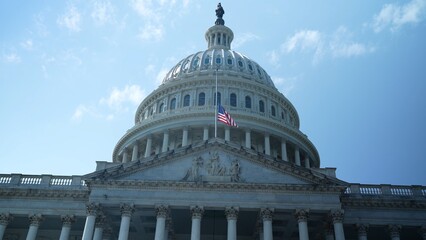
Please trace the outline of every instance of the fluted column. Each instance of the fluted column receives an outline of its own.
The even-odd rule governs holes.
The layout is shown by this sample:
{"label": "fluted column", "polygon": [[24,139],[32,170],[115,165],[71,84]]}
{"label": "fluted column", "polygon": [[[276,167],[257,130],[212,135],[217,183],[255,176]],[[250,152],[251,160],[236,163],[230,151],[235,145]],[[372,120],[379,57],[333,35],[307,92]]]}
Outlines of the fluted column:
{"label": "fluted column", "polygon": [[132,158],[131,161],[137,161],[138,159],[138,150],[139,152],[138,145],[138,141],[136,141],[133,146],[132,154]]}
{"label": "fluted column", "polygon": [[358,235],[358,240],[367,240],[367,234],[368,228],[369,226],[365,224],[357,224],[356,227]]}
{"label": "fluted column", "polygon": [[286,141],[287,140],[283,139],[281,141],[281,157],[283,161],[288,161],[287,150],[286,145]]}
{"label": "fluted column", "polygon": [[245,132],[245,147],[249,149],[251,148],[251,131],[250,129],[246,129]]}
{"label": "fluted column", "polygon": [[335,210],[331,211],[331,218],[334,226],[335,238],[337,240],[345,240],[345,238],[343,226],[344,211],[340,209]]}
{"label": "fluted column", "polygon": [[261,209],[260,214],[261,218],[263,222],[263,240],[273,240],[273,236],[272,221],[274,209],[266,208],[265,209]]}
{"label": "fluted column", "polygon": [[95,223],[96,216],[99,209],[99,207],[97,204],[91,203],[86,206],[86,211],[87,215],[84,229],[83,233],[82,240],[92,240]]}
{"label": "fluted column", "polygon": [[64,215],[66,216],[61,216],[62,226],[60,237],[59,239],[62,240],[68,240],[71,228],[72,223],[75,222],[75,218],[74,215]]}
{"label": "fluted column", "polygon": [[125,148],[123,151],[123,156],[122,163],[127,163],[129,160],[127,149]]}
{"label": "fluted column", "polygon": [[26,240],[35,240],[37,235],[38,229],[40,224],[43,219],[41,215],[42,214],[34,214],[29,216],[30,226],[27,235]]}
{"label": "fluted column", "polygon": [[157,218],[155,233],[155,240],[164,240],[165,230],[165,225],[166,219],[168,215],[169,211],[168,206],[160,205],[158,206],[156,206]]}
{"label": "fluted column", "polygon": [[389,225],[388,228],[391,239],[392,240],[400,240],[400,234],[401,226],[399,225]]}
{"label": "fluted column", "polygon": [[228,224],[227,225],[227,240],[236,240],[237,238],[237,228],[236,224],[238,216],[239,210],[239,208],[237,207],[228,207],[225,209],[225,213],[227,220]]}
{"label": "fluted column", "polygon": [[4,235],[5,230],[7,226],[13,219],[12,215],[11,215],[8,213],[3,213],[1,214],[0,215],[0,240],[2,240]]}
{"label": "fluted column", "polygon": [[207,141],[209,137],[209,130],[208,126],[205,126],[203,129],[203,141]]}
{"label": "fluted column", "polygon": [[102,214],[101,214],[96,217],[95,229],[94,232],[93,240],[102,240],[103,238],[103,234],[105,225],[106,217]]}
{"label": "fluted column", "polygon": [[310,156],[306,155],[304,160],[305,162],[305,166],[306,168],[310,168],[310,164],[309,157]]}
{"label": "fluted column", "polygon": [[270,149],[270,138],[269,134],[265,133],[264,140],[265,149],[265,153],[266,155],[270,155],[271,154]]}
{"label": "fluted column", "polygon": [[134,211],[134,206],[129,204],[123,204],[120,206],[121,214],[121,220],[119,234],[118,240],[127,240],[128,238],[129,229],[130,225],[131,216]]}
{"label": "fluted column", "polygon": [[169,142],[169,132],[167,129],[165,132],[164,130],[163,137],[162,152],[166,152],[168,150]]}
{"label": "fluted column", "polygon": [[299,166],[301,166],[300,156],[299,147],[296,146],[295,149],[295,164]]}
{"label": "fluted column", "polygon": [[225,141],[230,141],[230,128],[229,127],[225,127]]}
{"label": "fluted column", "polygon": [[295,217],[296,217],[298,221],[299,233],[299,240],[309,240],[309,236],[308,229],[307,221],[309,217],[309,210],[307,209],[297,209],[295,213]]}
{"label": "fluted column", "polygon": [[187,146],[188,144],[188,129],[186,126],[183,130],[182,141],[182,146]]}
{"label": "fluted column", "polygon": [[148,136],[146,146],[144,158],[145,156],[145,158],[150,156],[152,149],[152,136]]}
{"label": "fluted column", "polygon": [[195,206],[194,206],[190,209],[192,217],[191,236],[191,240],[200,240],[200,233],[201,221],[204,211],[203,207]]}

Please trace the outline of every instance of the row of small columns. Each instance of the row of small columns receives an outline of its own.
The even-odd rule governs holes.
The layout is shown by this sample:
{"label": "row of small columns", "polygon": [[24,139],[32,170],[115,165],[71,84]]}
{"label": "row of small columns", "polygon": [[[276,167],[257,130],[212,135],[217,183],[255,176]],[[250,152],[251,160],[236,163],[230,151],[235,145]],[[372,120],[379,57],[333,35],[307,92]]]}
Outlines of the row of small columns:
{"label": "row of small columns", "polygon": [[[138,144],[137,140],[133,146],[131,159],[129,159],[129,156],[126,150],[123,151],[123,155],[122,160],[123,163],[129,162],[129,160],[134,161],[138,161],[138,150],[139,152]],[[271,155],[270,140],[270,135],[265,132],[264,139],[264,150],[266,155]],[[163,141],[162,145],[161,152],[167,152],[169,143],[169,132],[167,129],[163,134]],[[284,138],[281,141],[281,155],[283,161],[288,161],[287,148],[286,149],[287,142]],[[150,156],[152,149],[152,136],[148,136],[147,139],[146,147],[144,156],[145,158]],[[251,149],[251,130],[246,128],[245,135],[245,147]],[[182,135],[182,147],[187,146],[188,144],[188,128],[184,127]],[[295,149],[295,164],[301,167],[301,160],[299,147],[296,144]],[[209,140],[209,129],[207,126],[203,128],[203,141]],[[230,127],[225,127],[225,141],[230,141]],[[304,165],[306,168],[310,168],[310,163],[308,154],[305,154]]]}

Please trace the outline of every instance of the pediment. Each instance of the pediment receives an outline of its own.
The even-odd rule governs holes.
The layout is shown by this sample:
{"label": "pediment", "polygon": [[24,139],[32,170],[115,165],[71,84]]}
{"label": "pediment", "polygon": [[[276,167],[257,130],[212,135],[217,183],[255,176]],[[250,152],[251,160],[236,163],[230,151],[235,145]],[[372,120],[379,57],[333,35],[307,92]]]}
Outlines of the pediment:
{"label": "pediment", "polygon": [[126,163],[89,174],[85,176],[86,181],[90,182],[90,180],[146,182],[154,181],[179,182],[236,183],[267,184],[304,185],[311,184],[320,185],[324,184],[333,185],[344,185],[344,182],[312,170],[279,160],[275,160],[270,157],[253,152],[248,149],[236,148],[223,143],[214,142],[198,146],[190,146],[176,151],[172,151],[165,153],[140,161]]}

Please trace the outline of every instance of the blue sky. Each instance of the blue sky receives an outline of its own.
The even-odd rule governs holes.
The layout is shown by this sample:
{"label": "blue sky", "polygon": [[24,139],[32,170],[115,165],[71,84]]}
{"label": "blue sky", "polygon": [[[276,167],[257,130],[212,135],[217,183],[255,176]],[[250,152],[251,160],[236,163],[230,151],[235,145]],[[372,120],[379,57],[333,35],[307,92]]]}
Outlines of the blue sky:
{"label": "blue sky", "polygon": [[[159,85],[165,73],[181,59],[193,53],[207,48],[204,36],[205,31],[214,24],[217,1],[170,0],[86,1],[0,1],[0,173],[79,175],[95,170],[95,161],[111,161],[112,150],[119,139],[133,124],[135,110],[142,99]],[[223,1],[225,24],[234,31],[233,49],[255,60],[270,74],[278,89],[295,105],[301,120],[301,129],[316,146],[320,154],[322,167],[336,167],[339,178],[348,182],[416,185],[426,185],[426,43],[426,0],[396,1],[357,1],[353,0],[295,1],[272,0],[262,1]]]}

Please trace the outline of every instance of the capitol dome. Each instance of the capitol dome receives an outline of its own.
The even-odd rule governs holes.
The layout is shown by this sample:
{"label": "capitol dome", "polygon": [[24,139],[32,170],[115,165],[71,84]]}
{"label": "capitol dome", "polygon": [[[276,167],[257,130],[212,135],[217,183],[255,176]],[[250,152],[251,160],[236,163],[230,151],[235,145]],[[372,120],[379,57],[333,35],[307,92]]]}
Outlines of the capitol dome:
{"label": "capitol dome", "polygon": [[[238,148],[243,148],[250,152],[268,157],[272,160],[289,162],[302,167],[311,168],[320,168],[320,162],[319,156],[315,147],[299,129],[300,124],[298,113],[292,104],[282,93],[278,91],[268,73],[256,62],[243,54],[231,49],[231,44],[234,37],[232,30],[224,25],[224,21],[218,21],[206,31],[205,36],[208,45],[206,50],[197,52],[184,58],[171,68],[164,78],[161,85],[144,99],[137,109],[135,116],[135,125],[127,131],[117,144],[113,153],[113,162],[122,163],[141,160],[172,151],[211,142],[221,143]],[[238,124],[238,128],[215,122],[216,82],[217,88],[218,104],[223,106]]]}

